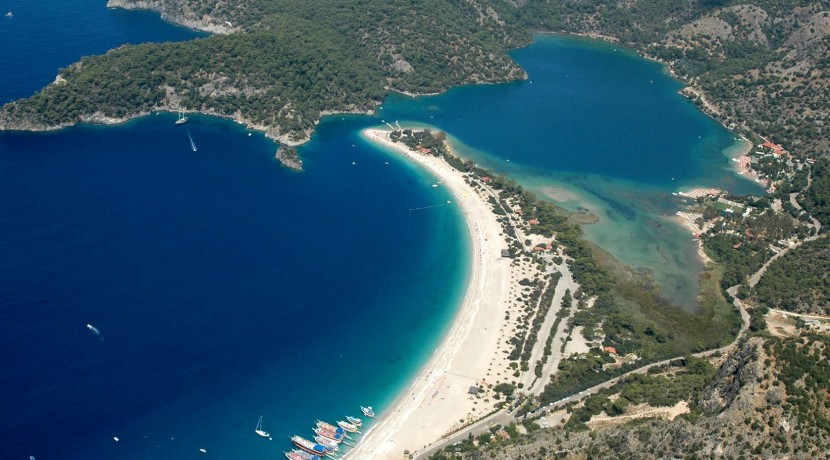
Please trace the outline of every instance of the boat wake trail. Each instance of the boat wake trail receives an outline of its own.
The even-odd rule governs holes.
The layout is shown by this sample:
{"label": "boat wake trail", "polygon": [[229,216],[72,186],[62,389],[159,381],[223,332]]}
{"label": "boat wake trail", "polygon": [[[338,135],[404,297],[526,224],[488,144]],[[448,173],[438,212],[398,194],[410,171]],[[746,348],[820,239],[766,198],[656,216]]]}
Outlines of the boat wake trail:
{"label": "boat wake trail", "polygon": [[104,337],[98,329],[92,325],[87,323],[86,327],[91,331],[102,341],[104,340]]}
{"label": "boat wake trail", "polygon": [[197,151],[197,148],[195,144],[189,129],[188,128],[187,133],[190,143],[192,151],[195,152]]}

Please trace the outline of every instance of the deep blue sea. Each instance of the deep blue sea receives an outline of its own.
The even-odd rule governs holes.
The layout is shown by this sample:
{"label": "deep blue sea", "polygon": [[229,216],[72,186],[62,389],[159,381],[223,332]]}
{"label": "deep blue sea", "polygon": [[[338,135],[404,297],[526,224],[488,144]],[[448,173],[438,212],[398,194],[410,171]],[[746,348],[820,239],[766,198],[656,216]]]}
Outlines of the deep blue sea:
{"label": "deep blue sea", "polygon": [[[1,457],[13,459],[171,459],[204,457],[246,459],[275,459],[292,446],[287,439],[294,434],[309,435],[317,417],[334,422],[346,414],[359,415],[359,405],[374,405],[381,414],[437,345],[464,290],[469,250],[462,216],[452,205],[410,212],[451,199],[425,173],[361,141],[357,128],[375,123],[367,118],[328,119],[303,152],[307,172],[299,174],[283,169],[274,158],[274,143],[233,123],[194,115],[185,126],[174,127],[174,114],[160,114],[115,127],[84,126],[53,133],[0,133],[0,433]],[[74,5],[75,21],[57,17],[96,46],[49,50],[54,60],[43,81],[52,80],[58,66],[125,41],[183,39],[194,34],[165,24],[152,15],[105,10],[102,2]],[[38,37],[53,32],[54,22],[31,18],[22,4],[2,27],[25,21],[3,53],[24,67]],[[261,413],[274,440],[261,439],[252,432]],[[20,88],[5,90],[13,97],[25,96],[35,89],[24,77]],[[103,22],[97,36],[91,36],[87,14]]]}
{"label": "deep blue sea", "polygon": [[[307,171],[296,174],[277,165],[272,142],[233,123],[194,115],[186,126],[173,126],[174,114],[153,115],[116,127],[82,126],[53,133],[0,133],[0,436],[4,458],[139,459],[206,457],[215,458],[272,459],[288,448],[291,434],[308,434],[315,418],[333,421],[370,403],[383,412],[435,348],[464,292],[469,249],[462,216],[453,205],[410,211],[452,199],[422,171],[364,142],[358,132],[385,119],[433,125],[450,133],[457,149],[569,208],[585,207],[600,216],[600,223],[586,227],[586,235],[630,265],[652,270],[668,295],[683,306],[696,289],[697,269],[690,235],[660,217],[674,212],[679,201],[670,192],[694,185],[721,186],[738,192],[757,189],[731,172],[727,156],[733,137],[675,93],[680,86],[657,65],[606,44],[565,37],[539,37],[533,45],[512,54],[530,75],[530,81],[456,89],[440,96],[414,99],[391,95],[376,116],[332,116],[323,120],[310,143],[300,150]],[[53,80],[60,66],[125,43],[191,39],[202,35],[163,23],[155,14],[105,9],[103,0],[0,2],[0,12],[12,9],[14,18],[0,18],[0,102],[27,96]],[[274,440],[260,439],[252,432],[260,413]]]}
{"label": "deep blue sea", "polygon": [[[29,96],[54,80],[59,69],[75,62],[82,56],[101,54],[120,45],[148,42],[178,41],[206,36],[207,34],[175,26],[160,20],[158,14],[144,11],[130,11],[106,8],[106,0],[76,0],[68,1],[46,0],[0,0],[0,84],[0,105],[21,97]],[[12,12],[13,18],[3,17],[8,12]]]}

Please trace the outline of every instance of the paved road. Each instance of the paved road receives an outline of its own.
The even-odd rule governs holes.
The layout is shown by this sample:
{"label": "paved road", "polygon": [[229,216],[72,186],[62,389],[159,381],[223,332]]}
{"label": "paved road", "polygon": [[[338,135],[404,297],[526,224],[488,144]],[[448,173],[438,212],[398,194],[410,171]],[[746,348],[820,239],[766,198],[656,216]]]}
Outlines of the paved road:
{"label": "paved road", "polygon": [[[569,396],[523,416],[522,419],[536,418],[560,409],[569,403],[581,400],[604,389],[609,388],[631,375],[647,373],[650,369],[666,365],[680,357],[676,357],[643,366],[573,395]],[[419,459],[426,459],[438,450],[468,438],[470,434],[476,436],[489,430],[489,427],[495,424],[507,425],[518,420],[515,416],[505,410],[496,413],[458,432],[446,439],[436,442],[414,458]],[[718,353],[725,354],[736,348],[750,326],[750,316],[741,300],[736,297],[740,285],[735,285],[726,290],[734,298],[733,303],[739,311],[742,322],[741,329],[733,342],[720,348],[693,354],[694,357],[709,357]],[[815,240],[820,233],[821,225],[816,219],[810,216],[816,230],[816,235],[806,238],[795,245],[782,251],[768,261],[755,273],[750,278],[750,286],[754,286],[761,278],[769,265],[776,259],[793,247],[796,247],[804,242]],[[796,208],[801,209],[793,195],[789,198]]]}
{"label": "paved road", "polygon": [[[426,459],[439,450],[468,438],[470,434],[476,436],[489,430],[490,425],[498,424],[504,426],[525,419],[537,418],[560,409],[570,403],[579,401],[604,389],[608,389],[627,377],[636,374],[644,374],[653,368],[666,365],[681,357],[676,357],[646,365],[628,372],[597,385],[543,407],[518,419],[512,414],[504,410],[487,417],[447,438],[432,444],[416,456],[416,460]],[[741,329],[734,341],[723,347],[693,354],[694,357],[709,357],[718,353],[724,354],[733,350],[749,328],[750,317],[743,304],[735,295],[740,287],[736,285],[727,290],[734,299],[734,304],[740,313],[742,321]]]}
{"label": "paved road", "polygon": [[491,426],[498,424],[499,425],[506,426],[516,421],[514,415],[506,410],[501,410],[484,419],[483,419],[445,439],[432,444],[425,450],[419,453],[415,457],[416,460],[422,460],[427,458],[439,450],[462,441],[468,438],[472,434],[474,437],[489,431]]}

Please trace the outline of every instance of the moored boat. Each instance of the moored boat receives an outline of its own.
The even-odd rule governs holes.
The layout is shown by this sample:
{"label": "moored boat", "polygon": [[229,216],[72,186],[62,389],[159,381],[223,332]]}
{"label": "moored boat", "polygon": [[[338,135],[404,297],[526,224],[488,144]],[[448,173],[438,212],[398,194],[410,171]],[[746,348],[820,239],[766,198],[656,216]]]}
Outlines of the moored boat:
{"label": "moored boat", "polygon": [[296,435],[291,438],[292,442],[298,447],[304,451],[313,455],[322,456],[326,455],[326,450],[324,446],[315,443],[300,436]]}
{"label": "moored boat", "polygon": [[339,443],[344,441],[345,437],[344,433],[336,433],[330,430],[323,428],[319,427],[315,427],[313,430],[317,435],[322,436],[326,438]]}
{"label": "moored boat", "polygon": [[345,430],[341,427],[336,426],[323,421],[318,420],[316,423],[317,427],[325,429],[331,431],[335,433],[342,434],[347,437],[349,436],[345,434]]}
{"label": "moored boat", "polygon": [[358,427],[362,425],[362,420],[358,418],[350,416],[347,415],[346,417],[347,421]]}
{"label": "moored boat", "polygon": [[355,433],[360,433],[357,426],[348,422],[342,421],[338,421],[337,424],[342,428],[348,432]]}
{"label": "moored boat", "polygon": [[368,417],[373,418],[375,417],[375,413],[371,406],[366,406],[368,407],[360,406],[361,410],[364,415]]}
{"label": "moored boat", "polygon": [[310,454],[306,452],[299,450],[293,450],[290,452],[285,452],[285,456],[290,460],[320,460],[320,456]]}
{"label": "moored boat", "polygon": [[327,438],[319,435],[314,437],[314,440],[319,444],[325,447],[328,452],[334,453],[339,451],[339,445],[337,442]]}

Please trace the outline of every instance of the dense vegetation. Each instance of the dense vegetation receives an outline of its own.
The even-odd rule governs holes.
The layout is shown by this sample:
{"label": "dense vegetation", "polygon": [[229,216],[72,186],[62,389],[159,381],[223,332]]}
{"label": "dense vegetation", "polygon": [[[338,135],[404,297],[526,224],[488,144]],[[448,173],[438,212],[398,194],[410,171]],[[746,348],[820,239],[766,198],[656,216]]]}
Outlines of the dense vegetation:
{"label": "dense vegetation", "polygon": [[[695,1],[643,0],[621,2],[606,0],[572,0],[567,2],[482,0],[455,2],[447,0],[311,0],[300,2],[288,0],[178,0],[153,3],[169,19],[217,28],[232,24],[233,34],[185,43],[127,46],[105,57],[91,57],[61,73],[68,83],[43,90],[40,96],[6,106],[0,113],[0,128],[41,128],[101,117],[123,117],[155,109],[192,109],[234,117],[268,129],[273,136],[288,135],[296,142],[307,138],[321,112],[365,110],[377,104],[387,89],[421,93],[440,91],[461,83],[501,81],[523,77],[523,72],[506,56],[506,49],[528,43],[531,31],[563,31],[601,34],[616,37],[641,51],[672,63],[679,75],[707,95],[707,101],[697,100],[712,113],[736,127],[772,136],[775,141],[812,155],[830,152],[830,136],[826,134],[827,107],[830,100],[828,77],[828,0],[699,0]],[[85,92],[95,96],[84,101]]]}
{"label": "dense vegetation", "polygon": [[[88,57],[60,72],[67,83],[51,86],[22,103],[13,103],[4,108],[7,114],[48,124],[58,124],[96,112],[112,117],[126,117],[135,112],[146,112],[163,105],[166,98],[169,105],[230,116],[236,114],[257,125],[279,127],[280,131],[300,133],[312,126],[323,110],[337,107],[366,110],[383,97],[383,82],[377,77],[379,66],[367,66],[368,59],[357,50],[344,46],[333,33],[304,34],[283,26],[269,32],[210,37],[181,43],[146,44],[119,48],[99,57]],[[296,67],[295,62],[304,62],[303,68]]]}
{"label": "dense vegetation", "polygon": [[[761,134],[801,155],[814,157],[830,153],[827,124],[830,101],[830,0],[573,0],[563,1],[523,0],[305,0],[175,0],[159,5],[167,17],[215,25],[230,24],[235,33],[186,42],[125,46],[101,56],[89,57],[60,71],[62,80],[27,99],[0,108],[0,128],[43,128],[105,118],[123,118],[158,109],[201,111],[243,120],[291,143],[306,140],[319,117],[328,111],[367,111],[379,103],[389,89],[427,94],[464,83],[504,81],[524,76],[506,54],[506,49],[529,42],[531,31],[561,31],[607,35],[667,62],[691,87],[687,94],[707,112],[755,139]],[[742,231],[706,236],[707,253],[722,265],[704,275],[700,312],[692,315],[665,304],[656,288],[581,239],[580,229],[558,210],[500,176],[492,183],[502,194],[518,200],[525,216],[539,220],[538,232],[557,239],[582,290],[575,294],[573,324],[622,354],[637,354],[641,360],[614,368],[609,354],[594,350],[583,359],[566,359],[541,398],[548,403],[643,363],[711,348],[729,341],[739,327],[738,317],[721,295],[721,288],[741,283],[769,257],[769,242],[805,231],[780,213],[763,212],[749,220],[731,222]],[[769,372],[757,378],[769,407],[759,407],[739,420],[686,422],[678,428],[652,421],[622,433],[555,439],[557,449],[593,456],[617,456],[621,449],[631,449],[630,456],[695,455],[706,447],[713,457],[726,446],[726,453],[813,458],[822,453],[813,447],[828,439],[827,340],[812,338],[807,342],[768,342]],[[828,245],[825,237],[792,252],[773,264],[753,294],[764,305],[796,309],[828,305]],[[616,414],[632,403],[670,404],[686,393],[696,397],[713,370],[699,363],[679,372],[677,381],[663,376],[641,376],[618,387],[621,397],[611,402],[606,394],[589,399],[574,419],[579,422],[601,410]],[[821,159],[812,167],[812,184],[798,202],[826,226],[830,226],[830,165]],[[799,217],[784,195],[802,190],[807,174],[802,171],[776,193],[794,219]],[[800,425],[793,436],[782,436],[779,421],[793,414]],[[480,173],[473,165],[448,155],[447,159],[458,169]],[[535,338],[527,336],[515,348],[518,357]],[[549,295],[551,283],[534,291],[537,296]],[[746,426],[749,435],[733,433],[736,425]],[[529,458],[546,458],[544,445]],[[763,318],[753,315],[753,327],[761,328]],[[715,439],[707,445],[700,437],[711,434]],[[773,397],[781,386],[786,399]],[[584,300],[593,297],[590,309]]]}
{"label": "dense vegetation", "polygon": [[768,353],[776,356],[778,377],[786,390],[788,406],[797,420],[803,424],[816,427],[818,436],[827,437],[830,433],[830,385],[830,338],[823,336],[812,336],[809,341],[809,346],[796,341],[770,342],[765,345]]}
{"label": "dense vegetation", "polygon": [[[691,401],[693,406],[701,396],[704,387],[710,383],[715,374],[715,369],[707,360],[698,358],[676,359],[677,368],[671,376],[647,374],[637,374],[627,378],[612,388],[587,398],[582,406],[573,412],[565,428],[572,429],[583,429],[588,421],[594,416],[604,412],[609,415],[622,415],[629,406],[645,403],[653,407],[673,406],[681,401]],[[613,395],[618,395],[613,401],[608,397]]]}
{"label": "dense vegetation", "polygon": [[830,32],[830,3],[826,0],[699,0],[695,1],[643,0],[621,2],[604,0],[585,0],[564,2],[530,2],[517,13],[521,22],[530,28],[592,33],[615,37],[644,53],[671,63],[677,74],[693,86],[691,96],[702,90],[707,99],[693,97],[705,109],[735,128],[768,136],[788,148],[812,155],[830,154],[830,137],[827,132],[827,112],[830,101],[830,84],[827,70],[830,65],[830,42],[826,38]]}
{"label": "dense vegetation", "polygon": [[830,242],[826,236],[807,243],[787,254],[770,266],[753,291],[755,299],[759,304],[769,307],[805,313],[814,313],[830,315]]}
{"label": "dense vegetation", "polygon": [[802,206],[807,210],[827,228],[830,228],[830,160],[826,159],[821,159],[812,166],[812,184],[803,194],[800,201]]}
{"label": "dense vegetation", "polygon": [[[433,459],[533,459],[640,458],[649,459],[672,458],[721,458],[728,459],[773,458],[810,459],[826,457],[830,433],[830,394],[827,389],[830,382],[830,338],[809,334],[804,338],[783,340],[754,339],[714,367],[704,360],[678,360],[666,369],[629,379],[586,399],[583,405],[571,409],[571,416],[564,429],[533,430],[526,436],[511,436],[510,440],[479,439],[480,449],[459,450],[456,454],[439,453]],[[648,403],[650,407],[668,406],[685,400],[691,411],[672,421],[644,416],[586,430],[585,421],[603,412],[611,416],[623,414],[632,417],[638,403]],[[525,420],[524,425],[532,425],[533,421]]]}
{"label": "dense vegetation", "polygon": [[236,118],[267,130],[272,135],[293,143],[307,139],[321,114],[327,111],[367,111],[379,103],[388,89],[423,93],[441,91],[453,85],[482,81],[503,81],[524,75],[504,52],[510,42],[497,21],[472,7],[445,0],[364,0],[312,0],[301,2],[285,0],[238,0],[231,2],[182,1],[181,6],[193,17],[181,19],[204,20],[206,13],[220,23],[226,20],[242,28],[239,32],[180,43],[147,44],[122,47],[103,56],[89,57],[59,72],[64,82],[50,86],[31,98],[6,105],[0,112],[0,127],[39,129],[91,119],[122,118],[156,109],[195,110]]}
{"label": "dense vegetation", "polygon": [[[444,156],[459,170],[480,177],[491,177],[490,186],[499,193],[500,200],[518,203],[524,219],[539,221],[532,227],[535,233],[552,237],[569,258],[568,265],[581,290],[572,296],[577,301],[570,327],[582,326],[584,335],[616,348],[619,353],[636,355],[638,359],[621,366],[604,366],[614,361],[606,353],[595,350],[584,356],[563,360],[541,396],[541,402],[546,404],[594,385],[643,364],[720,347],[732,341],[740,327],[740,319],[736,311],[723,297],[717,284],[719,273],[708,272],[703,276],[699,310],[693,313],[676,308],[660,298],[659,289],[581,238],[581,228],[571,221],[567,215],[553,204],[543,201],[511,180],[481,168],[470,161],[460,160],[445,152]],[[513,359],[521,359],[524,342],[530,338],[521,333],[511,342]],[[535,296],[543,295],[542,284],[536,286]],[[592,307],[588,305],[588,298],[594,298]],[[522,362],[523,368],[530,363]]]}
{"label": "dense vegetation", "polygon": [[416,130],[406,129],[401,131],[395,131],[390,133],[390,137],[393,141],[402,143],[413,150],[419,150],[423,153],[431,154],[435,156],[449,157],[446,142],[446,134],[442,132],[438,132],[434,133],[430,130]]}
{"label": "dense vegetation", "polygon": [[753,241],[744,243],[744,238],[738,235],[720,233],[722,234],[708,235],[704,236],[706,252],[712,259],[719,262],[726,268],[720,284],[724,289],[744,282],[748,276],[758,270],[771,255],[765,241]]}

